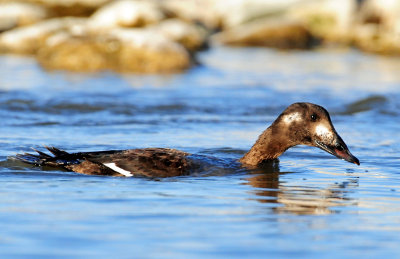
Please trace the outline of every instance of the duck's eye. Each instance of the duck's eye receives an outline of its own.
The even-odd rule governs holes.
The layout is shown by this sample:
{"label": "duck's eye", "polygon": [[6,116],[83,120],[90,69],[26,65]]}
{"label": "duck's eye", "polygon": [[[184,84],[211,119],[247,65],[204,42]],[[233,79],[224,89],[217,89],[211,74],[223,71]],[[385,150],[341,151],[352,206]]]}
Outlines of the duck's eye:
{"label": "duck's eye", "polygon": [[317,119],[317,115],[314,113],[313,113],[310,118],[311,118],[311,119],[314,123]]}

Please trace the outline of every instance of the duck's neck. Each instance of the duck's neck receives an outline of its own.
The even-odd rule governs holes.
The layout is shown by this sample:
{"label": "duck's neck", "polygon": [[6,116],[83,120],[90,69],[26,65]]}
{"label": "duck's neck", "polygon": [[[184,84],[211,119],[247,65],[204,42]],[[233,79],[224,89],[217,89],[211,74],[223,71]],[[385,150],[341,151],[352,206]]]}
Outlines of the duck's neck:
{"label": "duck's neck", "polygon": [[273,160],[277,158],[290,147],[292,146],[286,135],[281,132],[277,130],[277,126],[273,124],[268,128],[261,134],[256,142],[252,147],[239,161],[244,164],[254,166],[256,166],[267,160]]}

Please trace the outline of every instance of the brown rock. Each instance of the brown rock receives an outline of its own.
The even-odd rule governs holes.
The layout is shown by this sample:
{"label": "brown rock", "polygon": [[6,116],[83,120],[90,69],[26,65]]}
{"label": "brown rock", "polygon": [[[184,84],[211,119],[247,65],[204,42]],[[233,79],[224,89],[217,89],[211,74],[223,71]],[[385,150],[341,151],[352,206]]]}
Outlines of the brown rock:
{"label": "brown rock", "polygon": [[37,57],[41,65],[47,69],[68,70],[84,72],[93,72],[108,69],[121,72],[131,72],[148,73],[171,72],[180,71],[189,67],[191,63],[190,57],[184,48],[161,35],[154,35],[141,30],[129,29],[116,29],[111,32],[102,36],[98,35],[92,36],[76,36],[69,34],[57,34],[47,39],[45,46],[40,49]]}
{"label": "brown rock", "polygon": [[348,44],[351,40],[351,31],[354,24],[354,20],[356,8],[356,0],[320,0],[318,1],[306,1],[293,6],[288,12],[288,16],[300,22],[315,36],[322,39],[326,42],[331,42]]}
{"label": "brown rock", "polygon": [[5,31],[9,30],[18,26],[18,24],[16,20],[14,19],[1,19],[0,17],[0,33],[1,33]]}
{"label": "brown rock", "polygon": [[361,5],[357,18],[357,22],[354,26],[352,36],[354,45],[364,51],[388,55],[400,55],[400,1],[368,0],[367,0]]}
{"label": "brown rock", "polygon": [[89,37],[79,37],[64,33],[59,33],[48,38],[47,42],[48,43],[41,47],[37,54],[37,58],[40,64],[45,68],[51,70],[66,70],[78,72],[93,72],[107,69],[110,63],[114,63],[109,59],[113,57],[113,53],[112,49],[107,46],[112,43],[105,42],[99,42]]}
{"label": "brown rock", "polygon": [[[19,0],[30,3],[38,4],[46,8],[51,14],[54,17],[73,16],[86,17],[90,15],[99,8],[105,4],[113,0]],[[12,0],[4,0],[7,1],[14,1]]]}
{"label": "brown rock", "polygon": [[312,47],[313,43],[315,40],[307,29],[301,24],[295,21],[283,18],[269,18],[267,19],[259,20],[255,22],[249,23],[220,33],[214,36],[214,40],[218,43],[242,46],[261,46],[278,48],[283,49],[304,49]]}
{"label": "brown rock", "polygon": [[110,34],[110,36],[118,39],[121,44],[119,56],[119,71],[152,73],[161,72],[174,72],[181,71],[190,67],[191,63],[190,55],[183,46],[170,40],[162,35],[156,35],[150,32],[132,29],[121,29],[117,30],[113,30]]}
{"label": "brown rock", "polygon": [[395,36],[394,34],[387,31],[381,29],[378,25],[374,24],[364,25],[366,24],[357,26],[353,35],[353,44],[357,47],[364,51],[378,54],[391,55],[400,55],[400,40],[399,36]]}

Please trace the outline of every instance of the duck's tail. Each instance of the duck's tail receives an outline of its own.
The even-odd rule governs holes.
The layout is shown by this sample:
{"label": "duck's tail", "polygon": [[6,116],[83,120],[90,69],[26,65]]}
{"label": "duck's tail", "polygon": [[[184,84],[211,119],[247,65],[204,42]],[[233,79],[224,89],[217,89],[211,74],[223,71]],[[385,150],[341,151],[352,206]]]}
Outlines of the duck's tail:
{"label": "duck's tail", "polygon": [[71,164],[71,154],[62,150],[58,149],[54,147],[45,146],[45,148],[49,151],[50,151],[53,156],[50,155],[40,151],[34,148],[31,148],[38,154],[25,153],[16,155],[15,158],[20,161],[38,166],[42,166],[46,165],[53,166],[63,166],[67,164]]}

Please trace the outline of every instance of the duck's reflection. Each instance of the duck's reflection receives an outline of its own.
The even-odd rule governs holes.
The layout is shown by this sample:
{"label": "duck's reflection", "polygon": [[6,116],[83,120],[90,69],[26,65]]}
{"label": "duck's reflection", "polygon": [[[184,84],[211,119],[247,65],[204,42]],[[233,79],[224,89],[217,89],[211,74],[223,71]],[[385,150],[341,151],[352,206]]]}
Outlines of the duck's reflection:
{"label": "duck's reflection", "polygon": [[260,168],[251,171],[251,175],[245,179],[247,184],[255,188],[252,193],[256,195],[256,200],[263,203],[276,203],[273,209],[276,213],[315,214],[319,215],[336,213],[339,212],[338,206],[348,206],[354,204],[355,201],[349,198],[348,195],[352,188],[358,185],[358,179],[348,179],[344,182],[337,182],[321,187],[310,186],[308,181],[304,181],[304,184],[293,183],[280,180],[284,175],[291,174],[290,172],[280,172],[278,163],[269,163]]}

